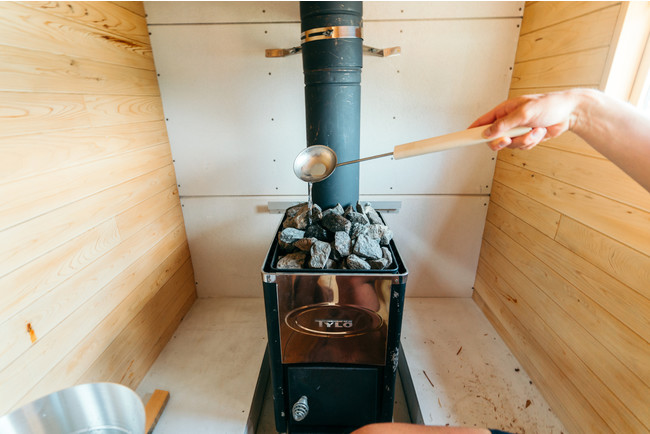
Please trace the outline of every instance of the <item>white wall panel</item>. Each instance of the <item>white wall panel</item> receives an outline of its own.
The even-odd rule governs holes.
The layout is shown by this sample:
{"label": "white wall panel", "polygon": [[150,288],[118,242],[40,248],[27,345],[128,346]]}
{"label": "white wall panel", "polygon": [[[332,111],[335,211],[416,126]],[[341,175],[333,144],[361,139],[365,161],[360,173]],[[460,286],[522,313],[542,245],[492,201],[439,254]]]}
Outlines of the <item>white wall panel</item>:
{"label": "white wall panel", "polygon": [[426,20],[485,18],[515,17],[523,14],[524,2],[518,1],[509,2],[505,1],[400,1],[365,1],[364,5],[364,20]]}
{"label": "white wall panel", "polygon": [[[229,25],[194,25],[150,26],[151,35],[181,196],[216,195],[302,194],[306,187],[292,175],[291,166],[296,154],[305,146],[303,77],[300,55],[271,59],[264,57],[265,48],[295,46],[299,32],[299,24],[233,24]],[[402,55],[389,58],[365,56],[362,77],[362,156],[392,151],[395,145],[464,129],[479,115],[507,96],[514,50],[493,50],[493,47],[512,46],[517,36],[519,19],[491,19],[487,20],[451,20],[367,23],[365,31],[367,42],[379,47],[401,45]],[[368,194],[481,194],[489,191],[494,167],[494,153],[483,145],[394,162],[387,159],[362,164],[361,192]]]}
{"label": "white wall panel", "polygon": [[[268,22],[299,22],[299,2],[261,2],[257,1],[235,2],[219,2],[173,1],[169,2],[147,1],[145,5],[149,24],[196,23],[235,23]],[[524,2],[488,2],[484,1],[464,2],[436,2],[366,1],[364,5],[364,20],[456,19],[508,17],[521,16]]]}
{"label": "white wall panel", "polygon": [[302,66],[300,56],[277,59],[265,58],[265,48],[294,44],[294,35],[299,34],[299,24],[239,24],[235,25],[206,25],[150,26],[151,37],[167,123],[181,196],[214,195],[299,194],[306,190],[304,184],[296,178],[291,169],[294,157],[305,147],[305,122]]}
{"label": "white wall panel", "polygon": [[[507,19],[368,22],[364,24],[365,43],[379,47],[402,46],[402,55],[386,58],[365,56],[362,76],[361,157],[393,151],[396,145],[465,129],[480,115],[507,97],[515,46],[521,19]],[[495,153],[486,146],[480,145],[396,161],[385,159],[363,163],[361,170],[361,192],[367,194],[482,194],[490,192]],[[495,47],[512,47],[508,51]]]}
{"label": "white wall panel", "polygon": [[409,271],[407,287],[407,297],[471,297],[486,214],[488,198],[479,196],[434,195],[422,196],[379,196],[363,195],[362,200],[392,201],[400,199],[402,206],[399,212],[383,214],[386,222],[393,231],[398,249]]}
{"label": "white wall panel", "polygon": [[[266,212],[267,201],[306,200],[306,185],[294,177],[291,167],[294,157],[305,145],[304,90],[301,55],[266,59],[265,48],[288,48],[299,44],[300,25],[297,2],[146,2],[146,10],[185,219],[200,297],[260,295],[260,267],[281,216]],[[401,46],[402,55],[388,58],[365,56],[362,77],[361,156],[391,151],[397,145],[466,128],[476,117],[506,97],[524,2],[365,2],[364,7],[364,43],[379,48]],[[408,295],[470,297],[494,166],[494,154],[484,145],[398,161],[386,159],[362,163],[360,193],[375,200],[401,200],[401,213],[386,216],[396,235],[396,241],[410,271]]]}
{"label": "white wall panel", "polygon": [[[198,297],[217,297],[222,296],[249,297],[262,296],[261,271],[265,256],[282,218],[282,214],[270,214],[267,208],[268,198],[262,197],[190,197],[181,199],[192,260],[195,274]],[[278,197],[273,200],[299,201],[305,198],[295,197]]]}
{"label": "white wall panel", "polygon": [[275,2],[253,1],[223,1],[219,2],[207,1],[145,1],[145,7],[148,24],[211,23],[257,23],[280,22],[293,22],[297,23],[300,21],[299,2],[287,2],[279,1]]}
{"label": "white wall panel", "polygon": [[[391,196],[385,197],[363,196],[361,200],[401,200],[403,205],[399,213],[384,214],[386,222],[394,231],[396,245],[409,270],[407,296],[471,297],[487,206],[486,198],[478,196]],[[268,197],[255,197],[201,197],[181,198],[199,297],[233,296],[238,297],[252,297],[261,295],[262,288],[260,273],[264,259],[282,216],[267,213]],[[282,196],[272,200],[303,201],[305,196]]]}

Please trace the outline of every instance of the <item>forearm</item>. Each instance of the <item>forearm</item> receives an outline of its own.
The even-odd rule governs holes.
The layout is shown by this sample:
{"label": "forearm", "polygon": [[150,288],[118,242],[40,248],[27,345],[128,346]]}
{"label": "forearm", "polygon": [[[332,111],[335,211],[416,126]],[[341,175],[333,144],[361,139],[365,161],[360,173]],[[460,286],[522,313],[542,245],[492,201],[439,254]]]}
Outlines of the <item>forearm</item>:
{"label": "forearm", "polygon": [[571,125],[570,129],[586,141],[595,149],[613,162],[650,192],[650,118],[628,104],[595,91],[583,89],[571,91],[579,100],[575,113],[575,118]]}

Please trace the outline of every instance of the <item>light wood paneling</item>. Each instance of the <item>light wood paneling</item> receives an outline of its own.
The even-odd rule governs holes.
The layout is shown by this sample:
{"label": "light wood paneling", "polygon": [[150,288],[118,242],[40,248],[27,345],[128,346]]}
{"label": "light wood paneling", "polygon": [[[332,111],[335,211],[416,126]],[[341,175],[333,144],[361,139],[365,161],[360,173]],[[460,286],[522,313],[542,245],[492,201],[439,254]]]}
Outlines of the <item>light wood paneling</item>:
{"label": "light wood paneling", "polygon": [[[56,130],[63,130],[68,131],[74,128],[83,128],[91,125],[96,127],[127,123],[139,123],[163,119],[162,105],[159,96],[105,95],[82,95],[15,92],[0,92],[0,137],[14,136],[33,134]],[[115,129],[114,134],[121,130]]]}
{"label": "light wood paneling", "polygon": [[[165,283],[165,273],[150,274],[154,271],[160,271],[151,263],[152,255],[139,258],[130,266],[85,302],[51,332],[38,339],[41,341],[22,356],[23,369],[31,375],[18,383],[14,380],[6,379],[7,393],[11,390],[20,397],[18,404],[23,404],[41,395],[43,391],[64,384],[61,380],[68,384],[86,383],[81,374],[88,366],[88,362],[101,356],[102,350],[107,351],[106,334],[112,336],[111,341],[128,325],[130,318],[142,311],[144,303],[140,300],[149,298],[158,299],[161,295],[155,292]],[[165,255],[177,247],[182,240],[183,226],[178,226],[163,236],[150,253],[158,253],[164,262]],[[135,350],[144,359],[151,347],[144,344]],[[83,345],[88,337],[92,343],[92,349]],[[119,382],[118,379],[105,378],[103,381]],[[79,353],[78,346],[91,353]],[[59,377],[62,366],[66,376]],[[35,390],[26,394],[24,393],[35,385]],[[9,366],[7,371],[11,371],[16,362]],[[180,285],[176,285],[175,290],[180,292]],[[112,357],[118,357],[117,353],[111,352]],[[135,302],[132,307],[127,304],[131,301]],[[101,381],[99,376],[93,381]]]}
{"label": "light wood paneling", "polygon": [[646,298],[650,298],[650,288],[648,284],[650,280],[650,256],[644,255],[620,242],[604,235],[570,218],[564,216],[559,226],[555,240],[579,256],[594,264],[606,272],[630,287],[640,291]]}
{"label": "light wood paneling", "polygon": [[[608,432],[649,432],[650,424],[647,397],[650,393],[650,295],[648,287],[650,260],[650,194],[571,132],[546,142],[531,151],[503,151],[499,153],[475,285],[474,298],[497,328],[570,431],[577,433]],[[629,8],[624,4],[609,2],[532,2],[526,4],[510,96],[559,90],[580,86],[606,89],[613,56]]]}
{"label": "light wood paneling", "polygon": [[620,241],[650,256],[650,234],[647,230],[650,224],[650,213],[612,200],[605,197],[534,172],[511,165],[498,160],[495,175],[495,180],[554,209]]}
{"label": "light wood paneling", "polygon": [[105,59],[96,60],[83,58],[78,58],[66,55],[3,45],[0,49],[0,61],[4,66],[0,71],[0,90],[6,91],[70,93],[136,95],[160,95],[155,71],[133,68],[127,66],[105,63]]}
{"label": "light wood paneling", "polygon": [[[28,347],[18,340],[18,348],[12,348],[9,354],[5,355],[4,360],[24,349],[20,356],[4,367],[0,374],[4,386],[0,394],[0,403],[4,404],[0,411],[6,411],[8,406],[39,381],[47,381],[47,374],[53,365],[62,359],[86,336],[138,286],[158,264],[155,262],[166,256],[169,250],[174,248],[184,229],[180,224],[170,229],[171,222],[161,222],[148,228],[138,237],[123,247],[135,247],[135,254],[123,253],[114,270],[100,271],[98,289],[84,282],[90,280],[86,275],[73,285],[67,285],[65,292],[59,293],[54,291],[39,300],[39,306],[30,307],[27,313],[35,315],[33,327],[38,339]],[[145,240],[153,234],[158,236],[151,241],[158,243],[151,251],[141,252],[145,248]],[[32,322],[27,315],[24,316],[20,315],[2,328],[6,330],[20,320]],[[150,348],[140,348],[143,358]],[[116,249],[115,256],[121,250]],[[22,376],[15,374],[20,371]]]}
{"label": "light wood paneling", "polygon": [[[151,47],[147,44],[131,40],[123,33],[111,33],[82,24],[79,19],[68,20],[58,13],[58,19],[52,20],[52,14],[40,12],[37,7],[25,7],[7,3],[0,3],[0,26],[2,26],[2,44],[30,50],[45,51],[77,58],[98,60],[108,63],[126,66],[130,68],[154,69]],[[75,9],[72,3],[58,5],[61,9],[71,11]],[[89,12],[85,17],[92,19]]]}
{"label": "light wood paneling", "polygon": [[[8,199],[0,208],[0,228],[6,228],[12,224],[28,220],[103,190],[163,167],[171,158],[168,144],[161,144],[116,156],[98,160],[87,164],[63,169],[53,172],[48,172],[1,185],[0,193]],[[43,184],[49,186],[56,191],[55,195],[49,190],[42,189]]]}
{"label": "light wood paneling", "polygon": [[495,182],[491,194],[490,201],[498,204],[505,209],[516,215],[521,219],[535,227],[541,232],[549,237],[553,237],[557,232],[561,214],[557,211],[520,193],[498,182]]}
{"label": "light wood paneling", "polygon": [[4,156],[0,161],[0,184],[5,180],[11,181],[45,172],[66,168],[72,165],[77,165],[158,144],[166,143],[167,137],[164,133],[164,124],[158,120],[153,122],[125,124],[118,129],[113,126],[96,128],[90,131],[86,128],[30,134],[5,138],[0,138],[0,152]]}
{"label": "light wood paneling", "polygon": [[[650,335],[649,319],[643,315],[650,307],[650,301],[631,289],[626,287],[598,270],[591,264],[565,250],[561,250],[531,227],[525,224],[494,204],[488,216],[488,222],[492,224],[486,226],[485,239],[501,251],[520,270],[524,272],[529,279],[547,293],[549,297],[592,333],[598,336],[599,342],[627,366],[638,377],[635,381],[650,382],[650,366],[646,364],[642,352],[634,351],[646,345]],[[575,327],[563,331],[576,334],[580,329]],[[510,241],[513,235],[517,237],[517,243]],[[620,327],[622,322],[627,327]],[[506,233],[509,237],[501,236]]]}
{"label": "light wood paneling", "polygon": [[87,109],[91,116],[91,124],[94,126],[101,126],[109,124],[121,124],[133,122],[142,122],[160,120],[164,118],[161,99],[157,96],[118,96],[102,95],[96,96],[92,95],[84,98]]}
{"label": "light wood paneling", "polygon": [[606,159],[605,157],[586,143],[586,142],[572,132],[568,131],[557,137],[541,143],[539,146],[558,149],[568,152],[572,152],[596,158]]}
{"label": "light wood paneling", "polygon": [[55,94],[42,94],[11,92],[0,92],[0,136],[2,137],[41,132],[45,130],[65,128],[82,128],[88,125],[90,117],[85,108],[83,95]]}
{"label": "light wood paneling", "polygon": [[[620,5],[620,2],[608,2],[604,1],[600,2],[588,1],[581,2],[545,1],[534,1],[526,4],[525,9],[521,32],[522,36],[534,31],[556,24],[568,22],[572,22],[584,15],[615,5]],[[599,33],[600,29],[588,29]]]}
{"label": "light wood paneling", "polygon": [[[43,395],[84,381],[89,374],[96,381],[118,381],[135,388],[195,298],[194,279],[156,77],[142,3],[4,2],[0,7],[0,146],[0,192],[4,197],[0,222],[0,414]],[[142,324],[155,331],[131,346],[112,345],[120,335],[143,335]],[[120,378],[94,367],[98,360],[111,360],[113,370],[130,374]]]}
{"label": "light wood paneling", "polygon": [[[172,287],[176,292],[185,283],[176,277],[182,274],[181,267],[187,268],[187,260],[189,253],[186,242],[175,249],[139,286],[145,290],[134,290],[99,324],[60,361],[54,365],[48,374],[48,380],[37,383],[21,400],[28,401],[44,394],[50,388],[60,389],[69,384],[85,382],[83,378],[88,371],[92,372],[91,366],[96,366],[99,358],[119,354],[109,347],[116,341],[116,330],[126,331],[131,329],[127,326],[135,316],[140,314],[143,308],[150,300],[160,297],[162,288]],[[102,377],[99,371],[95,377],[94,381],[108,381],[108,377]],[[125,363],[120,367],[125,370],[129,363]],[[117,369],[118,363],[114,363]]]}
{"label": "light wood paneling", "polygon": [[[491,251],[489,245],[485,249],[487,255],[480,263],[478,273],[484,281],[491,282],[494,293],[523,325],[526,330],[538,340],[538,344],[547,352],[554,363],[577,387],[581,392],[580,401],[585,402],[600,414],[605,415],[608,423],[620,432],[642,432],[643,425],[633,414],[631,410],[625,409],[620,413],[621,404],[615,405],[608,398],[611,393],[607,385],[620,376],[619,372],[600,363],[599,344],[586,329],[578,329],[572,325],[574,321],[570,314],[564,312],[558,313],[557,306],[540,288],[528,282],[521,273],[513,277],[508,260]],[[633,393],[625,393],[632,396],[639,408],[644,401]],[[505,266],[504,278],[496,271]],[[575,405],[570,403],[564,403],[572,410]],[[637,386],[636,393],[643,388]],[[594,381],[594,374],[600,379]],[[561,328],[569,325],[568,329]]]}
{"label": "light wood paneling", "polygon": [[580,56],[566,54],[550,58],[541,58],[520,63],[515,63],[511,88],[536,88],[551,87],[563,85],[576,86],[591,86],[600,84],[602,74],[602,70],[607,61],[608,47],[590,49],[582,52]]}
{"label": "light wood paneling", "polygon": [[[477,274],[475,285],[476,289],[473,298],[482,309],[526,370],[566,427],[572,432],[603,432],[606,425],[604,421],[584,398],[580,390],[572,383],[570,375],[557,366],[546,351],[527,330],[525,326],[529,321],[522,322],[513,315],[503,301],[495,293],[495,284],[491,281],[486,282],[482,274]],[[565,405],[562,398],[566,396],[570,397],[571,401]]]}
{"label": "light wood paneling", "polygon": [[[174,182],[173,171],[170,165],[142,176],[116,187],[95,194],[85,199],[57,209],[53,211],[11,227],[0,232],[0,256],[2,260],[0,268],[0,275],[3,275],[63,244],[71,238],[81,234],[136,203],[158,192],[160,182],[163,186],[167,186]],[[92,208],[92,213],[83,212]]]}
{"label": "light wood paneling", "polygon": [[120,1],[116,2],[111,2],[142,17],[146,16],[144,5],[144,2],[136,1]]}
{"label": "light wood paneling", "polygon": [[[99,381],[96,379],[108,377],[110,381],[123,383],[133,388],[137,386],[173,334],[180,321],[196,298],[191,275],[180,288],[176,287],[171,292],[168,287],[164,294],[148,304],[138,316],[132,320],[127,329],[128,333],[122,333],[107,350],[112,354],[119,354],[124,353],[124,358],[120,360],[110,360],[109,371],[102,371],[99,366],[94,366],[82,377],[84,382]],[[142,344],[152,345],[151,350],[143,357],[137,349]],[[158,328],[158,323],[166,318],[168,323],[165,328]],[[98,359],[100,364],[104,359]]]}
{"label": "light wood paneling", "polygon": [[151,248],[149,240],[157,242],[179,224],[180,211],[171,211],[162,219],[151,224],[139,236],[128,239],[117,248],[111,250],[103,260],[110,261],[111,267],[107,267],[103,261],[96,261],[67,280],[63,284],[52,289],[25,308],[1,324],[0,328],[4,337],[0,357],[0,369],[5,368],[25,352],[31,349],[33,343],[24,338],[25,323],[30,323],[32,328],[40,339],[57,328],[59,324],[80,308],[86,302],[114,280],[119,280],[122,272],[130,267]]}
{"label": "light wood paneling", "polygon": [[550,53],[557,55],[573,53],[575,57],[581,51],[595,47],[606,47],[611,41],[620,7],[612,6],[593,13],[581,16],[573,20],[563,22],[555,26],[545,28],[538,31],[522,35],[519,40],[516,56],[518,63],[546,56]]}
{"label": "light wood paneling", "polygon": [[507,149],[499,154],[499,160],[528,170],[604,196],[646,211],[650,211],[650,195],[638,184],[632,181],[628,175],[610,161],[597,158],[592,158],[554,148],[541,147],[528,152],[524,151]]}
{"label": "light wood paneling", "polygon": [[146,47],[150,44],[147,29],[141,25],[141,20],[144,15],[144,9],[140,3],[134,11],[129,10],[126,2],[98,5],[93,2],[56,2],[31,1],[20,3],[24,6],[34,8],[50,14],[69,19],[75,23],[82,23],[103,32],[109,32],[122,38],[126,38],[140,42]]}
{"label": "light wood paneling", "polygon": [[69,241],[50,251],[34,260],[23,265],[0,279],[0,286],[7,288],[13,288],[13,291],[4,291],[0,293],[0,322],[4,322],[36,301],[50,290],[60,284],[119,244],[120,238],[114,218],[111,218],[76,237],[70,237]]}

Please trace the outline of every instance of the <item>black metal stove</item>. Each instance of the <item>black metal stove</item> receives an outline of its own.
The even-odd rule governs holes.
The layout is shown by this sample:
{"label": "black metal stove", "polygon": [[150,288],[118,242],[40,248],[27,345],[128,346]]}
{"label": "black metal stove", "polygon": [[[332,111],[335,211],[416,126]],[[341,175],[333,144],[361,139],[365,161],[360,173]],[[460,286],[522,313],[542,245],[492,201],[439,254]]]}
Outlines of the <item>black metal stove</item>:
{"label": "black metal stove", "polygon": [[[368,423],[391,421],[399,356],[400,333],[407,272],[393,241],[389,245],[394,262],[383,270],[283,270],[276,268],[279,251],[277,232],[266,258],[262,271],[276,427],[279,432],[349,432]],[[303,57],[307,130],[307,145],[324,145],[332,147],[342,162],[359,158],[360,124],[360,83],[363,48],[361,34],[362,2],[300,2],[302,27],[301,50]],[[340,166],[329,179],[313,185],[314,202],[325,209],[338,204],[355,206],[359,196],[359,165]]]}
{"label": "black metal stove", "polygon": [[280,270],[276,269],[278,246],[276,238],[269,251],[262,271],[276,427],[279,432],[348,432],[365,424],[392,420],[396,376],[399,358],[399,344],[407,271],[393,242],[390,245],[394,260],[389,269],[360,272],[353,270]]}

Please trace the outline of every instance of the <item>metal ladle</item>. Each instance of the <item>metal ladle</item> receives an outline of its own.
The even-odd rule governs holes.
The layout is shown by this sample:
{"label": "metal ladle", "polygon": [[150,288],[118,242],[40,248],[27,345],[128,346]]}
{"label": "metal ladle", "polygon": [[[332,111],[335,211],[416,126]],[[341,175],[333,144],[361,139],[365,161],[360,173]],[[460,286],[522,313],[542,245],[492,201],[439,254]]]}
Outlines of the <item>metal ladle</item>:
{"label": "metal ladle", "polygon": [[[338,163],[336,153],[329,147],[322,145],[314,145],[306,148],[298,154],[294,161],[293,168],[294,172],[298,178],[306,182],[313,183],[322,181],[329,177],[337,167],[383,157],[392,156],[395,160],[409,157],[422,155],[455,148],[490,142],[495,139],[486,139],[481,135],[487,126],[482,126],[453,133],[396,146],[392,152],[340,163]],[[515,137],[523,135],[532,130],[528,127],[516,127],[504,133],[502,137]]]}

